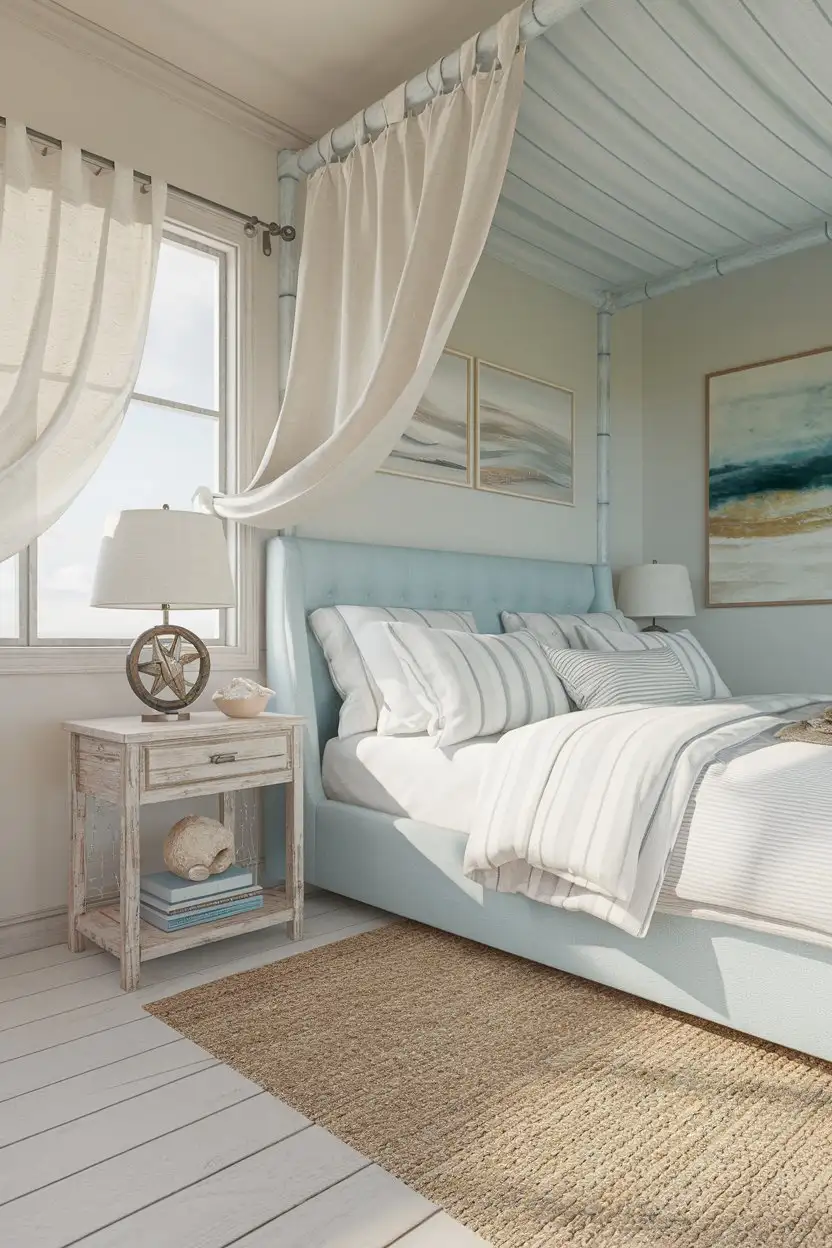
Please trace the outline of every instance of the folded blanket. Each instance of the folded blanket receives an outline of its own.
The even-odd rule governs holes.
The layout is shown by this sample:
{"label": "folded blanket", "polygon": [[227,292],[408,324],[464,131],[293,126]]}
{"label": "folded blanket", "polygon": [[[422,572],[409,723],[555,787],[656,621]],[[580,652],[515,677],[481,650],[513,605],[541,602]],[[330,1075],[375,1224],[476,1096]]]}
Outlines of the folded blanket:
{"label": "folded blanket", "polygon": [[[579,712],[508,732],[499,743],[482,784],[472,818],[464,868],[469,878],[497,891],[520,892],[537,901],[595,915],[638,937],[646,934],[675,842],[697,784],[723,751],[778,730],[789,711],[813,705],[818,699],[799,694],[685,706],[623,706]],[[823,822],[832,806],[832,769],[829,765],[814,817]],[[773,777],[778,768],[776,750],[769,766]],[[832,834],[828,846],[832,863]]]}

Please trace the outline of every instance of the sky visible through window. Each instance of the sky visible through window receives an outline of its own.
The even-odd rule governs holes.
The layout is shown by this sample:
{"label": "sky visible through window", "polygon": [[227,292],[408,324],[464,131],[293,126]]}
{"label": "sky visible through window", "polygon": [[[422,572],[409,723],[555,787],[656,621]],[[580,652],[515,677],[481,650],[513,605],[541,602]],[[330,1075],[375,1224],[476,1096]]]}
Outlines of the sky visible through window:
{"label": "sky visible through window", "polygon": [[[39,639],[130,639],[159,621],[158,613],[91,608],[89,601],[100,542],[108,516],[126,508],[155,508],[167,502],[173,509],[189,509],[194,491],[200,484],[220,488],[220,422],[218,417],[132,400],[114,443],[95,475],[56,524],[39,539],[37,559],[38,633]],[[215,255],[165,239],[162,245],[147,340],[136,390],[160,400],[217,410],[219,403],[220,258]],[[17,575],[15,559],[0,565],[0,636],[16,636]],[[173,619],[209,639],[219,636],[219,613],[215,611],[173,612]]]}

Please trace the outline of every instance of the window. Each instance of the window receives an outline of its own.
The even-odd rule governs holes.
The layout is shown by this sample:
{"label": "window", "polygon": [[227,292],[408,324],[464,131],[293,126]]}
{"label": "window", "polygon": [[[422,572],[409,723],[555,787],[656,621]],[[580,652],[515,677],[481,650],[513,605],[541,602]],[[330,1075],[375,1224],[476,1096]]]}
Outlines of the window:
{"label": "window", "polygon": [[[188,509],[195,489],[202,484],[219,490],[236,488],[237,381],[239,345],[238,304],[238,249],[234,243],[173,224],[167,226],[161,248],[146,344],[137,383],[116,438],[93,477],[56,524],[25,551],[0,566],[0,658],[11,648],[108,647],[120,654],[139,632],[158,621],[147,612],[96,609],[89,604],[100,541],[109,515],[125,508],[169,506]],[[172,618],[193,629],[211,645],[235,646],[238,611],[172,612]],[[229,525],[229,547],[233,566],[239,562],[240,535]]]}

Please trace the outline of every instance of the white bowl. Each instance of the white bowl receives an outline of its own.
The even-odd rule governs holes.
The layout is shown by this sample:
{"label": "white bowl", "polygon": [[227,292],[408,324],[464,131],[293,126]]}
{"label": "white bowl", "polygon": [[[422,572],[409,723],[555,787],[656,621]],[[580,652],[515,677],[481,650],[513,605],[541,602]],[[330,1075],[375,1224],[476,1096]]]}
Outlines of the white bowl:
{"label": "white bowl", "polygon": [[214,702],[217,709],[230,718],[253,718],[262,713],[267,707],[270,695],[253,695],[245,698],[215,698]]}

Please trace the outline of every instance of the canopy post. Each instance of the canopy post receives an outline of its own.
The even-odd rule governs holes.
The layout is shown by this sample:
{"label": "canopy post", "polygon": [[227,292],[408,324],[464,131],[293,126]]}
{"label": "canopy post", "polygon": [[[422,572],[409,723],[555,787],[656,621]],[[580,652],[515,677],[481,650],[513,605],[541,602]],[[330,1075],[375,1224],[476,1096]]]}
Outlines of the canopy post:
{"label": "canopy post", "polygon": [[[281,241],[278,260],[278,295],[279,299],[278,326],[278,371],[279,403],[282,407],[286,386],[294,327],[298,280],[298,241],[296,236],[292,241]],[[278,210],[281,223],[296,228],[296,202],[300,174],[296,151],[284,150],[278,153]]]}
{"label": "canopy post", "polygon": [[613,311],[606,302],[597,315],[597,544],[597,562],[603,565],[609,564],[610,454],[611,430],[611,336]]}

